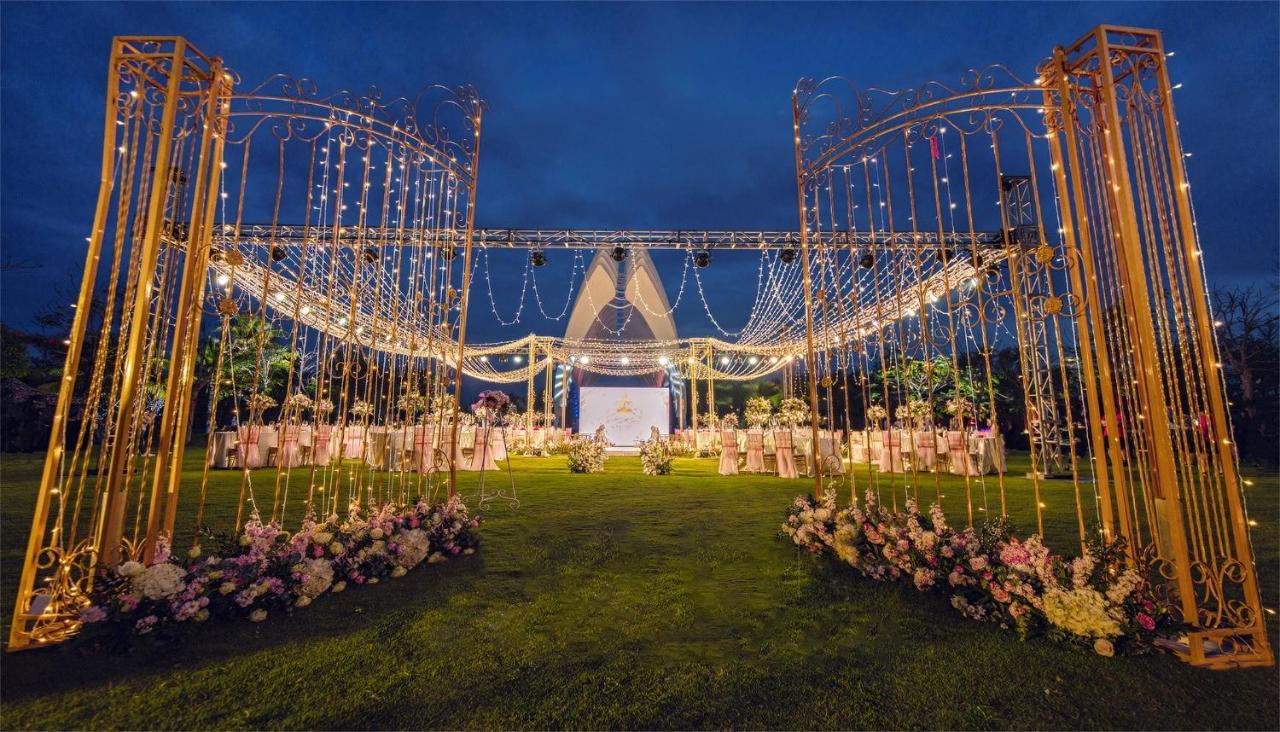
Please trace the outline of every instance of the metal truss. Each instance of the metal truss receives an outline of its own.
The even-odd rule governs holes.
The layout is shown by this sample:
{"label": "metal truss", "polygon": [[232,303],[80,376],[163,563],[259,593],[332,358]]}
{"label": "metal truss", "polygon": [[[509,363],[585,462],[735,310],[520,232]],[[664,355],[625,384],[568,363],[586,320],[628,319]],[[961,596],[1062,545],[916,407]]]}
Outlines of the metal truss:
{"label": "metal truss", "polygon": [[[611,230],[482,228],[474,231],[473,244],[482,247],[505,249],[596,249],[608,247],[685,250],[724,250],[799,249],[799,232],[783,230]],[[345,246],[457,246],[464,242],[464,231],[455,229],[429,230],[388,227],[340,227],[324,226],[245,224],[237,228],[225,225],[214,237],[221,247],[236,242],[300,247],[307,240],[312,245],[330,244],[336,237]],[[815,237],[818,245],[890,248],[901,246],[991,248],[1005,245],[1000,231],[984,231],[972,233],[934,233],[889,232],[825,233]]]}

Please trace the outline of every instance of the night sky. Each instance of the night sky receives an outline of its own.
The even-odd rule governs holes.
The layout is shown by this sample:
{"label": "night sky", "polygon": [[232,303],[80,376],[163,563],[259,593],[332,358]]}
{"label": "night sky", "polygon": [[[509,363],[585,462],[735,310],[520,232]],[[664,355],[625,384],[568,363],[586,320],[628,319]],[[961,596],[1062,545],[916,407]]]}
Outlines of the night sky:
{"label": "night sky", "polygon": [[[276,71],[316,79],[322,90],[380,88],[386,96],[409,95],[428,83],[474,84],[489,105],[483,132],[477,222],[481,226],[523,228],[796,228],[795,191],[789,94],[800,76],[846,75],[860,86],[907,87],[932,79],[953,83],[969,67],[1001,62],[1027,78],[1056,44],[1068,44],[1100,22],[1163,29],[1174,81],[1185,85],[1176,98],[1212,284],[1274,283],[1280,232],[1278,46],[1280,15],[1275,4],[1197,4],[593,5],[25,4],[6,3],[1,11],[0,180],[3,320],[21,327],[78,279],[96,193],[107,56],[112,35],[184,35],[204,52],[223,57],[249,87]],[[722,254],[704,276],[711,308],[731,327],[740,326],[754,289],[755,256]],[[514,338],[530,332],[559,335],[564,326],[535,317],[501,330],[490,315],[482,279],[473,332],[480,341]],[[503,318],[514,313],[524,252],[493,257],[494,284]],[[567,293],[547,287],[568,272],[570,255],[553,252],[542,286],[547,311],[559,312]],[[683,336],[711,333],[700,301],[686,297],[676,315]]]}

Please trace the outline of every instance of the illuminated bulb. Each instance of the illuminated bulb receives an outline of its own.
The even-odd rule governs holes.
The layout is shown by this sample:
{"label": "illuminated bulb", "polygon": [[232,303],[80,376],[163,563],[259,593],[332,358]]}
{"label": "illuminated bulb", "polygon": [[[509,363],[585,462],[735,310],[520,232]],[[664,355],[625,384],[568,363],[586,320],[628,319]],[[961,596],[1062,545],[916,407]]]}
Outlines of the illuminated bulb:
{"label": "illuminated bulb", "polygon": [[274,295],[275,300],[278,302],[282,302],[285,300],[286,296],[284,292],[276,292]]}
{"label": "illuminated bulb", "polygon": [[620,359],[620,363],[623,365],[627,365],[631,362],[630,361],[629,357],[623,355]]}
{"label": "illuminated bulb", "polygon": [[727,356],[722,356],[720,359],[720,364],[722,365],[726,365],[726,366],[730,364],[730,358]]}
{"label": "illuminated bulb", "polygon": [[670,362],[669,358],[665,356],[660,356],[657,362],[662,366],[667,366]]}
{"label": "illuminated bulb", "polygon": [[306,316],[304,315],[308,315],[311,311],[311,308],[308,306],[303,306],[300,310],[300,314]]}
{"label": "illuminated bulb", "polygon": [[755,365],[754,364],[758,363],[759,359],[755,356],[751,356],[748,360],[749,364]]}
{"label": "illuminated bulb", "polygon": [[580,358],[581,363],[586,364],[590,362],[590,357],[585,355]]}
{"label": "illuminated bulb", "polygon": [[779,360],[780,359],[776,356],[771,356],[770,359],[770,363],[772,364],[776,364]]}
{"label": "illuminated bulb", "polygon": [[483,362],[487,362],[488,361],[488,357],[487,355],[483,355],[479,357],[479,360]]}
{"label": "illuminated bulb", "polygon": [[1248,521],[1248,525],[1252,527],[1255,527],[1259,525],[1257,520],[1255,519],[1249,519]]}
{"label": "illuminated bulb", "polygon": [[220,286],[226,286],[230,280],[227,274],[219,274],[216,279],[217,284]]}
{"label": "illuminated bulb", "polygon": [[521,356],[517,355],[512,358],[513,363],[521,363],[522,359]]}

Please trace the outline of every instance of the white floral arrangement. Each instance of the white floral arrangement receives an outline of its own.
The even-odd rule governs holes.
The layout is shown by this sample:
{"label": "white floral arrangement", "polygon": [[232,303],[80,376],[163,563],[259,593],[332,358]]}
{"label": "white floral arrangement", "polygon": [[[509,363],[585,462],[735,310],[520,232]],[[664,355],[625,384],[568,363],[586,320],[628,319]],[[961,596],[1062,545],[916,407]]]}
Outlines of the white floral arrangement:
{"label": "white floral arrangement", "polygon": [[350,408],[350,414],[356,417],[366,417],[372,414],[373,410],[373,405],[364,400],[357,400]]}
{"label": "white floral arrangement", "polygon": [[326,415],[333,412],[335,404],[331,400],[322,398],[315,401],[314,410],[316,414],[324,414]]}
{"label": "white floral arrangement", "polygon": [[414,393],[408,393],[401,396],[397,404],[399,410],[408,415],[412,415],[425,409],[427,401],[424,396]]}
{"label": "white floral arrangement", "polygon": [[669,475],[672,471],[672,452],[667,442],[659,438],[640,442],[640,455],[642,463],[642,470],[645,475]]}
{"label": "white floral arrangement", "polygon": [[768,422],[773,413],[772,405],[770,401],[762,397],[753,397],[747,400],[744,411],[744,417],[748,425],[753,428],[760,428]]}
{"label": "white floral arrangement", "polygon": [[869,405],[866,411],[866,419],[868,423],[878,427],[883,425],[884,421],[887,419],[888,413],[884,406],[879,404]]}
{"label": "white floral arrangement", "polygon": [[922,400],[910,400],[907,404],[898,406],[895,411],[895,418],[905,425],[909,425],[916,429],[923,428],[930,420],[932,411],[928,403]]}
{"label": "white floral arrangement", "polygon": [[810,417],[809,405],[802,399],[795,397],[789,397],[782,400],[779,409],[779,418],[782,424],[792,428],[808,424]]}
{"label": "white floral arrangement", "polygon": [[567,457],[569,470],[574,473],[590,473],[603,472],[607,456],[604,443],[595,439],[583,437],[579,437],[568,442]]}
{"label": "white floral arrangement", "polygon": [[723,429],[736,429],[739,425],[739,417],[734,411],[728,411],[719,419],[719,426]]}

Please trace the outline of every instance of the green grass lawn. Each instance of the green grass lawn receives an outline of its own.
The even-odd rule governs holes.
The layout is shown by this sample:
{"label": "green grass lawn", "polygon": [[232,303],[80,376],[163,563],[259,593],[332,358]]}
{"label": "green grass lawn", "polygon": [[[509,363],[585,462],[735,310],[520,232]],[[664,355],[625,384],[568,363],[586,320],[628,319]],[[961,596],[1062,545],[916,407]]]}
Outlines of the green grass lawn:
{"label": "green grass lawn", "polygon": [[[1193,669],[1166,655],[1106,659],[1039,639],[1024,642],[995,626],[962,620],[942,597],[860,579],[853,572],[807,556],[777,536],[785,507],[811,484],[768,477],[719,478],[713,460],[678,460],[672,477],[643,477],[638,458],[612,458],[602,475],[571,475],[563,457],[513,459],[522,505],[491,507],[480,530],[484,544],[477,555],[417,569],[401,579],[326,597],[290,616],[203,626],[180,647],[141,648],[129,655],[85,655],[67,647],[3,655],[1,728],[24,728],[1075,728],[1277,728],[1280,724],[1277,669],[1216,672]],[[7,626],[39,469],[37,457],[5,455],[0,483],[0,591]],[[1249,498],[1266,606],[1276,607],[1280,479],[1254,475]],[[1076,543],[1071,484],[1053,481],[1042,486],[1049,539],[1068,554]],[[239,475],[223,471],[211,480],[209,518],[230,527]],[[1030,482],[1009,477],[1010,510],[1024,533],[1035,528]],[[953,523],[963,522],[963,480],[946,478],[942,484]],[[463,496],[475,499],[475,474],[465,474]],[[988,506],[999,509],[993,481],[988,480]],[[190,485],[198,485],[198,462],[190,461]],[[184,500],[183,510],[188,524],[195,500]]]}

